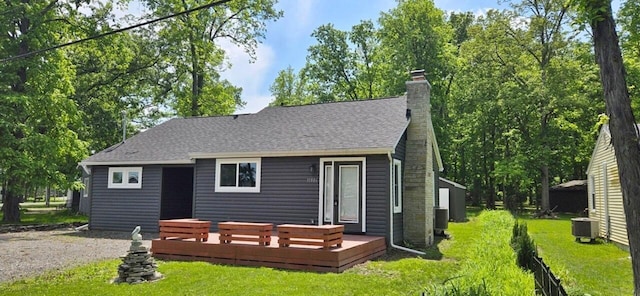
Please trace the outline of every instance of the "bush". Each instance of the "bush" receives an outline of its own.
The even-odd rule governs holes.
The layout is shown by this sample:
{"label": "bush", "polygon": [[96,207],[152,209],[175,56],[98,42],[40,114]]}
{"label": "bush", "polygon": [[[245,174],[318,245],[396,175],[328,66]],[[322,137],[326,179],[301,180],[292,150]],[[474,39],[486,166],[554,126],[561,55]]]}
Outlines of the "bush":
{"label": "bush", "polygon": [[516,253],[516,263],[522,268],[529,271],[533,271],[533,257],[536,256],[536,248],[534,242],[530,237],[528,233],[526,224],[521,224],[516,221],[513,226],[511,242],[511,246]]}

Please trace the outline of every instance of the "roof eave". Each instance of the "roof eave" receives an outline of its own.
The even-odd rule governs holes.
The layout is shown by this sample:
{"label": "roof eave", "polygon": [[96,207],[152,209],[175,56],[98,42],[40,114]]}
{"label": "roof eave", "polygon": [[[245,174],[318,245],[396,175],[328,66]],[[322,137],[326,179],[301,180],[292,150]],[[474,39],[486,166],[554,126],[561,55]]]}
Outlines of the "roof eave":
{"label": "roof eave", "polygon": [[[403,129],[402,128],[402,133],[400,133],[400,134],[396,141],[394,145],[394,147],[398,147],[398,145],[400,142],[408,127],[412,119],[408,118],[406,123]],[[395,148],[394,149],[395,151]]]}
{"label": "roof eave", "polygon": [[450,180],[446,179],[442,177],[439,177],[439,180],[449,184],[453,186],[461,189],[465,189],[466,191],[466,187],[460,184]]}
{"label": "roof eave", "polygon": [[152,160],[130,161],[119,161],[115,160],[107,161],[84,161],[79,163],[80,166],[101,166],[112,165],[116,166],[135,165],[169,165],[174,164],[178,165],[183,164],[194,164],[196,160],[190,159],[185,160]]}
{"label": "roof eave", "polygon": [[440,172],[444,171],[444,168],[442,159],[440,153],[438,144],[432,122],[430,119],[428,123],[429,124],[428,128],[430,129],[430,132],[432,140],[433,150],[435,154],[438,167],[439,171]]}
{"label": "roof eave", "polygon": [[318,150],[283,151],[244,152],[227,152],[217,153],[201,152],[189,153],[189,157],[193,159],[204,159],[227,158],[252,157],[285,157],[308,156],[333,156],[368,155],[394,153],[395,151],[394,147],[385,147],[381,148],[374,148],[340,149]]}

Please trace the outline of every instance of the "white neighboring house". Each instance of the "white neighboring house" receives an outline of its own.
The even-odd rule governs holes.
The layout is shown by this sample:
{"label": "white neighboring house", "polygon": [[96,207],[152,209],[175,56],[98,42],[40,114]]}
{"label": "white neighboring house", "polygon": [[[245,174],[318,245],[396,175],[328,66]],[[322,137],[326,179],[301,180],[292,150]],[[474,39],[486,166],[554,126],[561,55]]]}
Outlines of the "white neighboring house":
{"label": "white neighboring house", "polygon": [[588,185],[588,201],[589,217],[599,221],[599,236],[624,246],[628,247],[629,243],[627,233],[626,222],[623,205],[622,191],[618,173],[618,168],[613,147],[611,143],[611,135],[608,123],[601,127],[589,165],[587,169]]}

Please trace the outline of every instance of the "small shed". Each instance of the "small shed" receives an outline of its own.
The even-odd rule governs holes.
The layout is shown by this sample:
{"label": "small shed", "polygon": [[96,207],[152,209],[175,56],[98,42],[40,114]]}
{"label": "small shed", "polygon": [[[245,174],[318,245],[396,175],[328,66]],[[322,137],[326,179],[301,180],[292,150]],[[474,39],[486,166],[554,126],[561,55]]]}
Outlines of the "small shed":
{"label": "small shed", "polygon": [[550,208],[557,212],[582,213],[588,206],[587,180],[574,180],[553,186],[549,190],[549,194]]}
{"label": "small shed", "polygon": [[462,185],[441,177],[439,179],[439,208],[447,208],[449,213],[449,221],[462,222],[466,221],[466,206],[465,202],[466,192],[466,187]]}

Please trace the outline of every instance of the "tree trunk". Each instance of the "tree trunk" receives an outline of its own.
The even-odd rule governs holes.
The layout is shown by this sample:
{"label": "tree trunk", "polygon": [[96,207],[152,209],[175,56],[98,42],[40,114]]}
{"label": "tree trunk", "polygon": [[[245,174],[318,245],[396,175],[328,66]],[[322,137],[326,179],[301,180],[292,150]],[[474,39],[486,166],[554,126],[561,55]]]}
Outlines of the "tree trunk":
{"label": "tree trunk", "polygon": [[7,184],[7,188],[5,188],[5,193],[6,195],[2,210],[3,210],[3,222],[8,223],[20,223],[20,212],[19,208],[20,198],[16,190],[14,182],[9,181]]}
{"label": "tree trunk", "polygon": [[632,260],[632,266],[634,277],[634,295],[640,296],[640,146],[638,136],[638,131],[631,107],[629,95],[625,79],[625,71],[611,8],[611,2],[607,0],[600,0],[596,1],[585,1],[587,10],[596,13],[591,22],[594,39],[594,48],[597,62],[600,67],[600,76],[603,87],[607,113],[610,119],[610,128],[618,169],[619,177],[623,195],[624,210],[626,218],[630,252]]}
{"label": "tree trunk", "polygon": [[481,190],[481,181],[478,177],[474,177],[473,180],[473,189],[471,193],[472,202],[472,206],[479,206],[481,205],[482,197],[481,199],[482,194],[480,188]]}
{"label": "tree trunk", "polygon": [[49,207],[50,204],[51,190],[49,185],[48,184],[46,188],[45,203],[46,207]]}
{"label": "tree trunk", "polygon": [[201,78],[198,64],[197,51],[196,47],[193,40],[193,36],[190,36],[190,46],[192,67],[191,71],[192,77],[191,103],[191,110],[190,115],[194,117],[200,115],[199,110],[199,104],[200,90],[199,83]]}
{"label": "tree trunk", "polygon": [[541,201],[541,210],[549,210],[550,208],[549,193],[549,170],[548,165],[543,165],[541,168]]}

